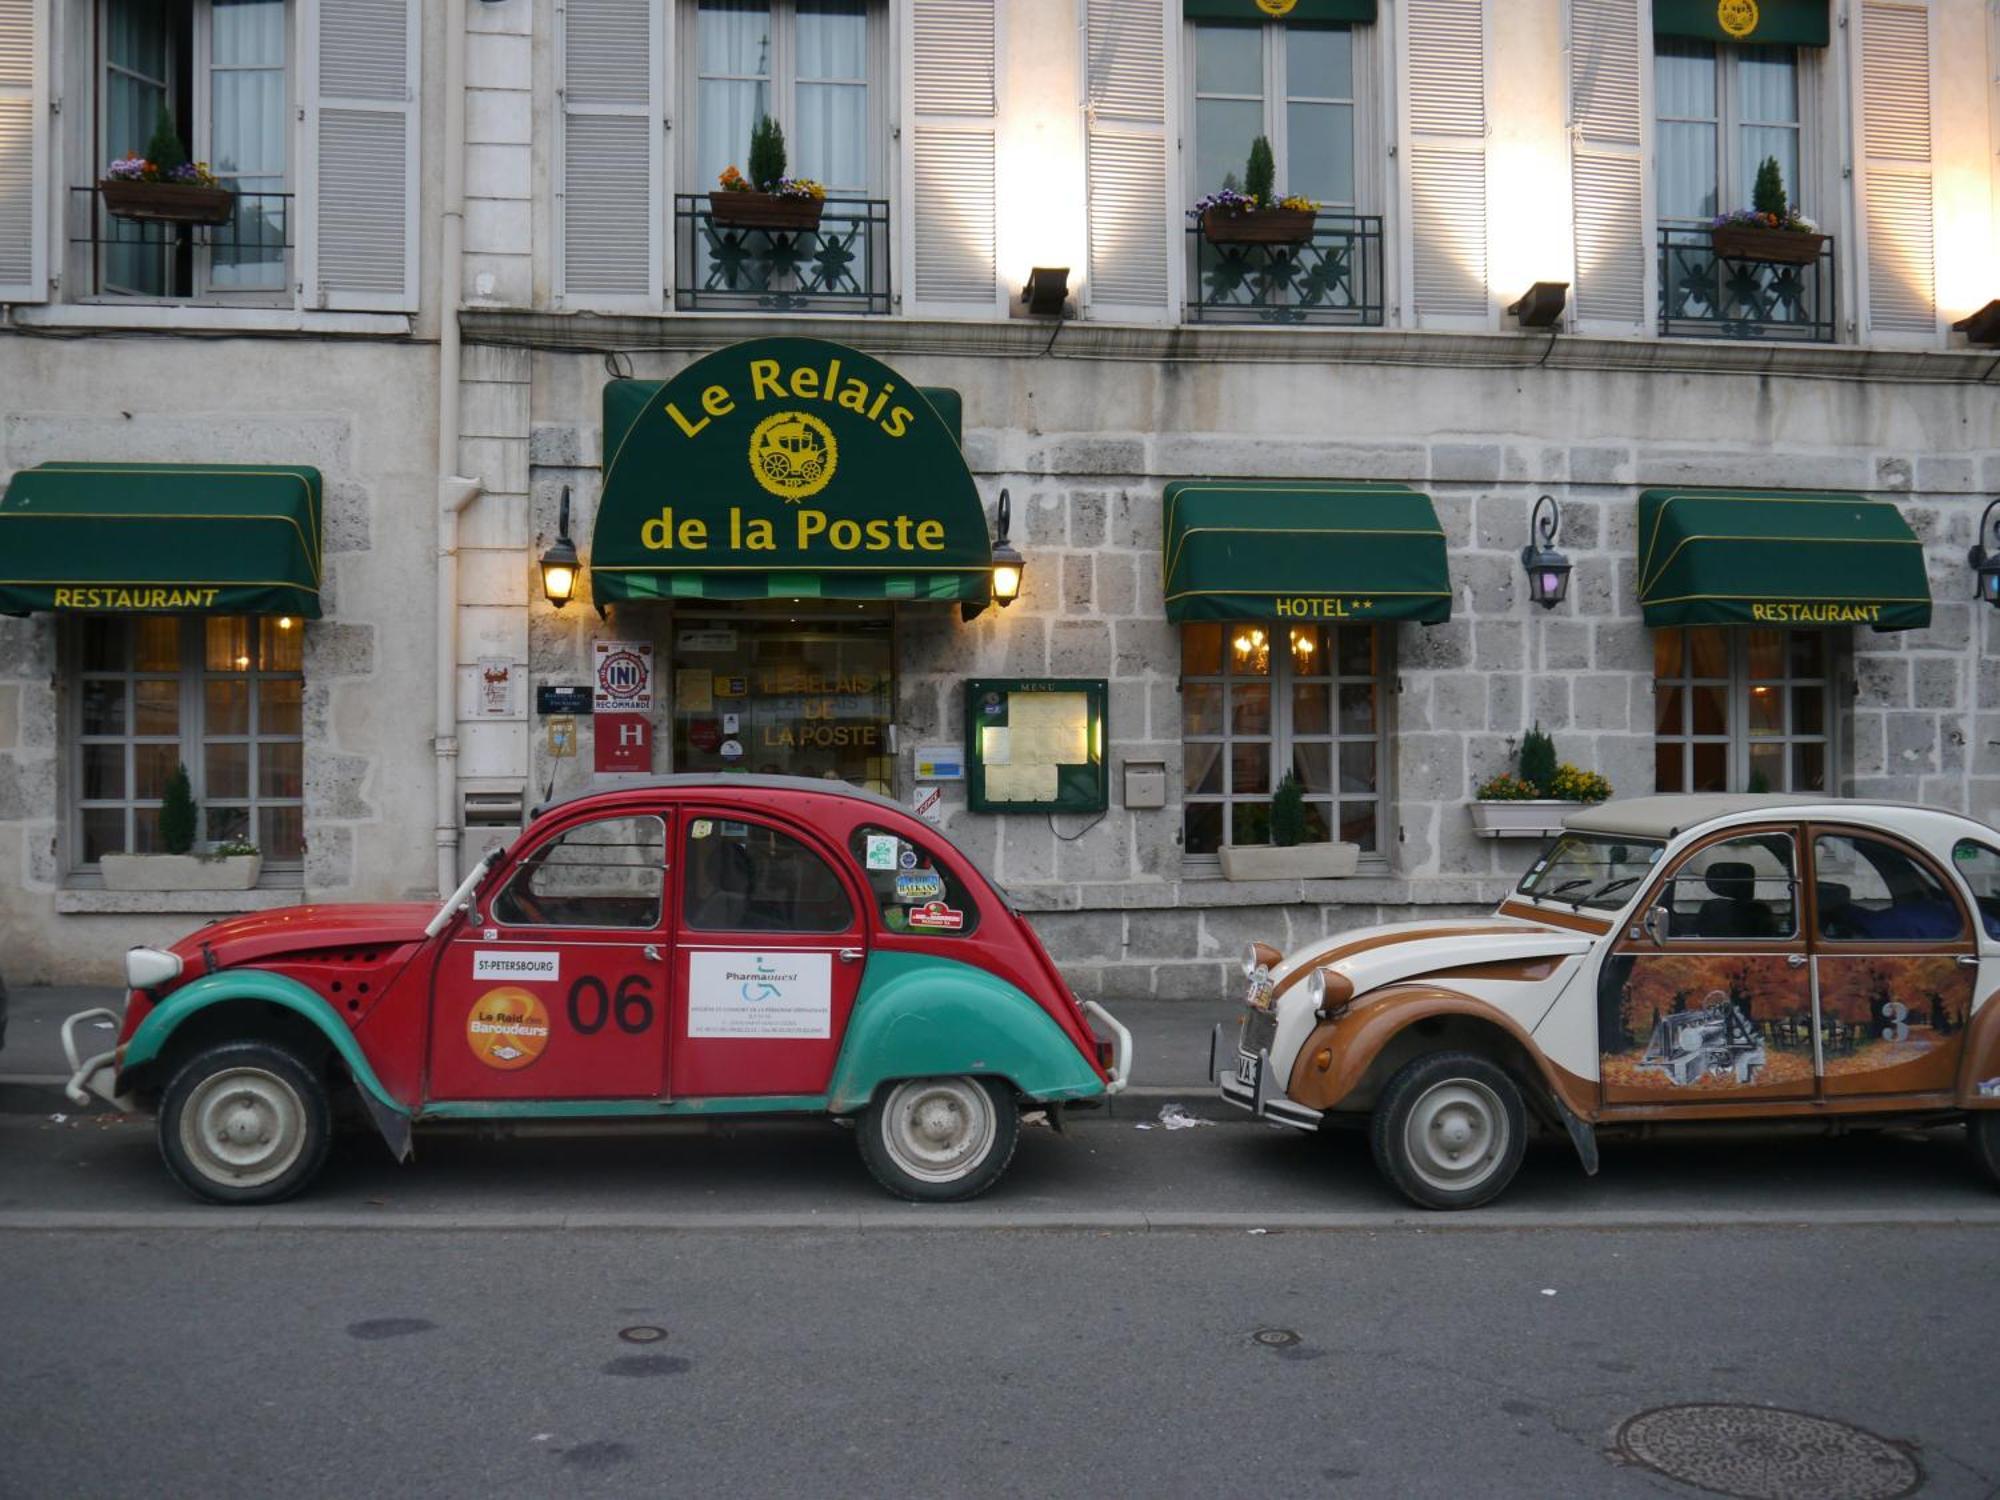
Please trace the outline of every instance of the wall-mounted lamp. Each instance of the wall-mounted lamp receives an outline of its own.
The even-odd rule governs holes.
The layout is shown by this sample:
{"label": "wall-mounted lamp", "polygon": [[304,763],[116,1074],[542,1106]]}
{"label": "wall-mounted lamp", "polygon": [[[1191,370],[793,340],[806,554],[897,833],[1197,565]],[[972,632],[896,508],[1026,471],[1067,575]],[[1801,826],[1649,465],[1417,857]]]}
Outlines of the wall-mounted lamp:
{"label": "wall-mounted lamp", "polygon": [[1066,314],[1068,294],[1067,283],[1070,272],[1068,267],[1037,267],[1032,269],[1023,287],[1022,301],[1028,316],[1060,318]]}
{"label": "wall-mounted lamp", "polygon": [[565,485],[561,496],[557,538],[542,554],[539,560],[545,595],[554,608],[561,609],[572,599],[580,566],[580,556],[569,535],[570,489]]}
{"label": "wall-mounted lamp", "polygon": [[996,533],[992,550],[992,599],[1003,608],[1013,602],[1019,595],[1025,565],[1023,557],[1011,544],[1009,537],[1011,518],[1011,501],[1008,491],[1002,489],[996,511]]}
{"label": "wall-mounted lamp", "polygon": [[1535,329],[1552,328],[1559,324],[1564,311],[1569,283],[1537,280],[1519,300],[1508,308],[1508,312],[1516,317],[1521,327]]}
{"label": "wall-mounted lamp", "polygon": [[1521,559],[1528,576],[1530,599],[1545,609],[1552,609],[1565,599],[1572,565],[1564,554],[1555,548],[1561,521],[1560,507],[1551,495],[1543,495],[1537,501],[1531,515],[1531,542],[1522,548]]}
{"label": "wall-mounted lamp", "polygon": [[2000,299],[1994,299],[1977,311],[1951,325],[1953,331],[1964,333],[1970,345],[2000,346]]}
{"label": "wall-mounted lamp", "polygon": [[[1994,531],[1994,516],[1996,508],[2000,508],[2000,498],[1995,498],[1985,508],[1976,535],[1978,539],[1968,551],[1968,563],[1975,570],[1977,581],[1977,598],[2000,608],[2000,531]],[[1983,543],[1990,533],[1995,537],[1996,550],[1990,552]]]}

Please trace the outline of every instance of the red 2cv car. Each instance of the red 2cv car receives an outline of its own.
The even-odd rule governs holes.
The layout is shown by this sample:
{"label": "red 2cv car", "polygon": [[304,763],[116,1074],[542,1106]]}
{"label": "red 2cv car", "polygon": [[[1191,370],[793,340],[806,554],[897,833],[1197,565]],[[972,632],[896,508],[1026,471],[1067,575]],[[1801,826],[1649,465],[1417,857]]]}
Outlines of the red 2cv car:
{"label": "red 2cv car", "polygon": [[[970,1199],[999,1178],[1014,1150],[1021,1110],[1092,1101],[1122,1088],[1130,1072],[1131,1035],[1098,1005],[1078,1003],[1030,928],[961,848],[887,799],[827,781],[742,775],[664,777],[542,806],[511,848],[490,854],[442,905],[298,906],[213,923],[165,950],[134,948],[125,958],[129,994],[115,1052],[77,1058],[74,1017],[63,1028],[74,1072],[69,1091],[156,1106],[160,1144],[172,1173],[198,1196],[225,1203],[272,1203],[304,1188],[325,1161],[337,1102],[353,1094],[399,1160],[411,1154],[413,1125],[440,1120],[819,1114],[856,1119],[862,1157],[880,1184],[906,1199]],[[1116,1038],[1099,1040],[1091,1016]]]}

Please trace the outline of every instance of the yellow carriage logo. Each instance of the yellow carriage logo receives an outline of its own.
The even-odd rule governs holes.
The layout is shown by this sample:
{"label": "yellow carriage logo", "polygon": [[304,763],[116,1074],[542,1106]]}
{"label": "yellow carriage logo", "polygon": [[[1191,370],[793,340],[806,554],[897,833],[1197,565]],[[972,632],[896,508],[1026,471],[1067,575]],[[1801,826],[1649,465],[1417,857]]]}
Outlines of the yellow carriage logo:
{"label": "yellow carriage logo", "polygon": [[764,489],[790,503],[818,494],[830,482],[838,463],[837,443],[829,426],[816,416],[794,410],[775,413],[760,422],[751,435],[748,460],[756,480]]}
{"label": "yellow carriage logo", "polygon": [[1266,14],[1275,17],[1283,17],[1295,9],[1298,0],[1256,0],[1257,7]]}
{"label": "yellow carriage logo", "polygon": [[1756,0],[1718,0],[1717,19],[1722,30],[1732,37],[1740,40],[1751,35],[1759,25],[1760,13]]}

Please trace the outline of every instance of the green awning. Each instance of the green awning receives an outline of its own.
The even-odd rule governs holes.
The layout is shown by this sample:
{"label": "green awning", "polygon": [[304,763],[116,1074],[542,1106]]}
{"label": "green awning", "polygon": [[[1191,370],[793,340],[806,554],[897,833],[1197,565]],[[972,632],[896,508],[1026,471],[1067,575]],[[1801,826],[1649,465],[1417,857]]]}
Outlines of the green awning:
{"label": "green awning", "polygon": [[1372,23],[1376,18],[1377,0],[1183,0],[1183,15],[1185,20],[1257,23],[1278,20],[1291,24],[1341,24]]}
{"label": "green awning", "polygon": [[1828,0],[1653,0],[1653,20],[1655,35],[1693,38],[1723,43],[1772,44],[1827,47],[1830,39]]}
{"label": "green awning", "polygon": [[1428,496],[1394,484],[1326,484],[1274,481],[1228,483],[1182,480],[1165,486],[1163,588],[1169,621],[1207,620],[1446,621],[1452,608],[1444,535]]}
{"label": "green awning", "polygon": [[1927,627],[1931,606],[1923,549],[1895,505],[1854,494],[1751,491],[1651,489],[1639,496],[1639,595],[1646,625],[1868,625],[1884,631]]}
{"label": "green awning", "polygon": [[274,465],[50,463],[16,473],[0,501],[0,613],[93,611],[258,614],[320,618],[322,483],[316,468]]}

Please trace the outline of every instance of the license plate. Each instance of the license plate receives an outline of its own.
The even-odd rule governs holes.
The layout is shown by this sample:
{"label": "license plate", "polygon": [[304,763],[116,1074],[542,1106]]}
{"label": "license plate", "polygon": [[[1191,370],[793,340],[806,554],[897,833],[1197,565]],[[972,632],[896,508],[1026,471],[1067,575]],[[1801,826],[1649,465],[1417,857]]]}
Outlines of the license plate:
{"label": "license plate", "polygon": [[1236,1070],[1237,1081],[1242,1085],[1254,1089],[1257,1081],[1258,1059],[1251,1057],[1239,1057]]}

